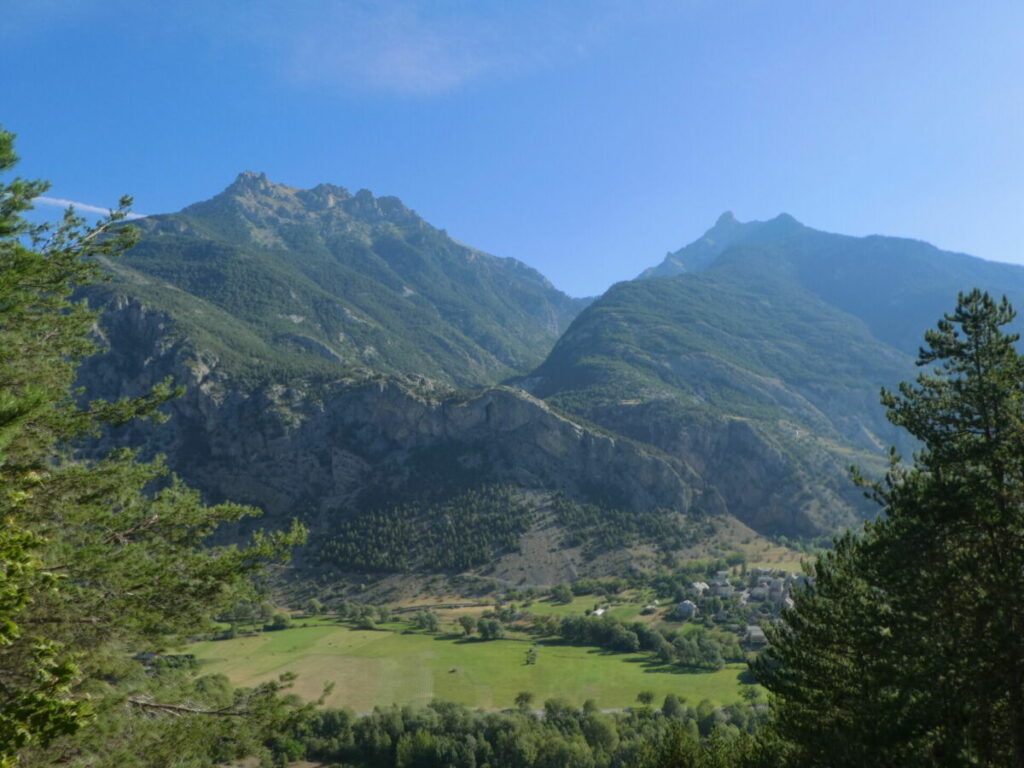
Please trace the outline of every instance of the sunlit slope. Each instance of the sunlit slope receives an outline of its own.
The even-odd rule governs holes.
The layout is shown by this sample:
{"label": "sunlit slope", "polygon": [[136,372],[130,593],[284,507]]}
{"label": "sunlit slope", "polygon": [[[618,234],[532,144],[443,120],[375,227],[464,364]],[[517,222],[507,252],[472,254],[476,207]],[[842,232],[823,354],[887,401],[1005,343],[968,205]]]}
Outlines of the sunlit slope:
{"label": "sunlit slope", "polygon": [[[309,700],[318,698],[326,682],[335,685],[326,703],[365,712],[388,704],[426,703],[437,698],[488,709],[512,709],[517,693],[530,690],[538,704],[549,698],[566,698],[578,705],[591,698],[602,708],[618,709],[635,706],[638,692],[650,690],[659,701],[670,692],[696,704],[705,698],[717,704],[730,704],[740,699],[740,674],[746,667],[734,664],[714,672],[688,673],[650,663],[645,657],[553,643],[534,646],[530,640],[512,639],[485,642],[449,635],[353,630],[346,627],[321,625],[249,637],[196,644],[189,649],[199,660],[203,674],[224,674],[238,685],[252,685],[274,679],[288,671],[299,675],[294,692]],[[524,664],[525,652],[532,646],[538,650],[536,665]]]}

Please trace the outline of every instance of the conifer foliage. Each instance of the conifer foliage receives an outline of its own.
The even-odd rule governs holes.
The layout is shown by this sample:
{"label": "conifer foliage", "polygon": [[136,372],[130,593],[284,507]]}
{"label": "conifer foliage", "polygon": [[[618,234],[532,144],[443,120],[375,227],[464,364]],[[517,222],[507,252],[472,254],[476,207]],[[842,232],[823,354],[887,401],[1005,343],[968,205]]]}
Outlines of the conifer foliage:
{"label": "conifer foliage", "polygon": [[[80,405],[73,384],[78,361],[96,350],[90,333],[95,317],[83,302],[73,301],[74,290],[101,279],[103,263],[132,244],[133,231],[124,224],[130,200],[92,227],[69,210],[59,226],[31,227],[22,215],[48,185],[16,178],[0,185],[0,765],[74,763],[104,739],[125,742],[112,723],[132,710],[186,714],[203,709],[200,696],[189,704],[155,699],[152,661],[170,642],[195,632],[268,558],[279,558],[304,535],[301,529],[256,537],[245,547],[204,547],[204,541],[220,523],[256,513],[251,508],[230,504],[209,507],[157,463],[138,463],[130,452],[116,452],[97,462],[74,457],[73,444],[107,426],[138,418],[159,418],[157,407],[175,393],[167,383],[136,399]],[[16,164],[12,134],[0,130],[0,172]],[[62,738],[88,725],[94,735],[77,742]],[[156,733],[135,724],[135,733]]]}
{"label": "conifer foliage", "polygon": [[1009,304],[976,290],[960,296],[956,308],[928,333],[917,364],[932,369],[893,392],[882,392],[892,422],[907,429],[923,445],[908,467],[895,456],[886,479],[870,489],[886,513],[859,537],[847,536],[815,566],[815,586],[797,597],[795,607],[771,635],[772,647],[755,665],[758,678],[774,693],[775,727],[794,765],[1024,766],[1024,362],[1015,345],[1019,338],[1002,330],[1015,316]]}

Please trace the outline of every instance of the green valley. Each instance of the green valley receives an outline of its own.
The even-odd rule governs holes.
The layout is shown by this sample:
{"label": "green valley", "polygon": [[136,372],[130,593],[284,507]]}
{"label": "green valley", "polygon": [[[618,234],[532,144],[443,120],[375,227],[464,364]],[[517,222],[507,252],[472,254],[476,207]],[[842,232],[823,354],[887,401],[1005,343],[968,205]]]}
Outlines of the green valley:
{"label": "green valley", "polygon": [[819,2],[280,0],[156,3],[100,0],[0,2],[0,365],[0,768],[1024,768],[1024,315],[1023,3]]}
{"label": "green valley", "polygon": [[[961,655],[955,634],[925,631],[923,606],[940,605],[933,563],[982,551],[1005,505],[988,500],[1015,459],[1001,425],[1014,424],[1021,368],[1011,337],[997,331],[1015,319],[1011,307],[975,290],[928,335],[918,363],[944,366],[891,394],[913,364],[884,315],[851,303],[834,280],[852,254],[867,269],[881,251],[890,269],[913,269],[922,249],[883,239],[836,239],[785,218],[743,225],[724,217],[705,238],[644,279],[618,284],[593,302],[569,300],[528,269],[459,246],[393,199],[323,186],[299,191],[245,173],[225,193],[176,215],[151,218],[123,262],[112,259],[135,240],[120,211],[94,231],[71,215],[41,253],[12,240],[10,396],[0,404],[7,496],[8,604],[24,625],[2,625],[15,714],[0,724],[21,740],[14,749],[39,766],[75,749],[75,731],[123,763],[154,742],[186,744],[202,765],[258,754],[280,766],[304,756],[363,765],[474,764],[505,749],[552,755],[557,764],[667,766],[682,749],[704,756],[694,765],[762,765],[831,749],[806,723],[818,716],[859,755],[872,755],[871,735],[847,730],[848,641],[872,658],[871,680],[903,679],[929,709],[945,702],[926,691],[932,653],[998,687],[998,672]],[[936,724],[941,739],[955,744],[957,719],[871,692],[854,698]],[[990,599],[979,609],[959,600],[955,611],[984,627],[1004,657],[1015,648]],[[1007,721],[969,725],[992,753],[1009,754]],[[938,472],[901,464],[884,446],[919,447]],[[950,497],[975,512],[965,539],[943,514]],[[104,313],[95,333],[104,353],[90,357],[93,314],[69,299],[75,287]],[[860,497],[866,485],[874,500],[899,513],[833,539],[876,511]],[[999,567],[976,568],[994,593],[1013,595]],[[198,490],[168,476],[157,453]],[[819,675],[837,677],[835,690],[817,691]],[[978,477],[975,454],[997,478]]]}

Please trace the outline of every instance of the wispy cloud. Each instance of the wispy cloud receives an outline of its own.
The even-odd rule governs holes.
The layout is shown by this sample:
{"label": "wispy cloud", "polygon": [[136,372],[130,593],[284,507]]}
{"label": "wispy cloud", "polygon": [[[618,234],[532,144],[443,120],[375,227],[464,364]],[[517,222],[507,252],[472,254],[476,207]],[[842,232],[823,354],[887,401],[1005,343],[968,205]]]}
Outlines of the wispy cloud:
{"label": "wispy cloud", "polygon": [[[512,77],[587,56],[633,24],[649,22],[666,10],[663,0],[593,0],[585,4],[567,0],[519,0],[515,3],[471,2],[464,0],[437,0],[427,3],[414,0],[383,0],[374,3],[357,0],[311,0],[301,5],[280,0],[254,0],[244,23],[233,30],[270,53],[270,59],[285,76],[300,82],[338,86],[348,89],[427,95],[450,91],[489,77]],[[223,30],[228,19],[221,18],[216,26]]]}
{"label": "wispy cloud", "polygon": [[165,43],[176,35],[205,38],[208,44],[248,56],[254,54],[271,73],[293,83],[338,88],[347,91],[373,91],[411,95],[430,95],[448,92],[488,78],[508,78],[547,69],[596,54],[608,43],[646,25],[662,23],[698,0],[457,0],[249,0],[245,3],[211,3],[207,0],[184,0],[157,6],[132,0],[35,0],[17,13],[19,29],[41,31],[57,24],[68,25],[88,13],[148,34]]}
{"label": "wispy cloud", "polygon": [[[78,212],[92,213],[100,215],[106,215],[110,213],[112,209],[65,199],[42,196],[34,198],[33,202],[37,204],[49,206],[65,208],[72,207]],[[127,218],[132,220],[137,219],[144,218],[146,214],[132,213],[128,213]]]}

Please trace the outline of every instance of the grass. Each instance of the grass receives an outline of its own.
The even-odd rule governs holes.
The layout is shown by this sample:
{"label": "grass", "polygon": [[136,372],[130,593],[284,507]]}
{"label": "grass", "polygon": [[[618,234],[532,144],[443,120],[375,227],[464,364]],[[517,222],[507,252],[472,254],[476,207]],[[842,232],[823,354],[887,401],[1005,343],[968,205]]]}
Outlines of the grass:
{"label": "grass", "polygon": [[813,562],[815,558],[811,556],[804,556],[802,560],[794,559],[785,559],[783,558],[758,560],[748,563],[748,568],[757,568],[761,567],[776,570],[785,570],[791,573],[804,573],[806,570],[803,565],[804,561],[809,561]]}
{"label": "grass", "polygon": [[572,615],[584,615],[586,611],[594,609],[595,605],[609,607],[606,614],[625,622],[645,620],[641,613],[647,602],[618,602],[596,595],[586,595],[575,597],[570,603],[564,604],[554,603],[547,599],[533,602],[521,610],[539,616],[546,616],[551,615],[559,618]]}
{"label": "grass", "polygon": [[522,610],[531,614],[539,616],[556,616],[560,618],[572,615],[582,615],[588,610],[593,609],[595,604],[600,605],[605,605],[603,598],[593,595],[577,596],[569,603],[557,603],[547,599],[533,601],[530,605],[523,607]]}
{"label": "grass", "polygon": [[719,705],[739,700],[738,676],[744,665],[733,665],[714,673],[689,673],[653,664],[641,655],[616,653],[552,643],[539,645],[536,665],[525,665],[525,654],[531,643],[514,639],[486,642],[446,635],[357,630],[340,625],[319,624],[249,637],[197,643],[188,649],[200,660],[202,674],[224,674],[237,685],[252,685],[291,671],[299,676],[293,691],[309,700],[319,696],[326,681],[336,686],[325,703],[365,712],[377,705],[419,703],[439,698],[488,709],[511,708],[517,692],[532,691],[538,706],[547,698],[562,697],[578,705],[593,698],[602,709],[634,707],[639,691],[652,690],[657,702],[671,692],[695,704],[705,698]]}

